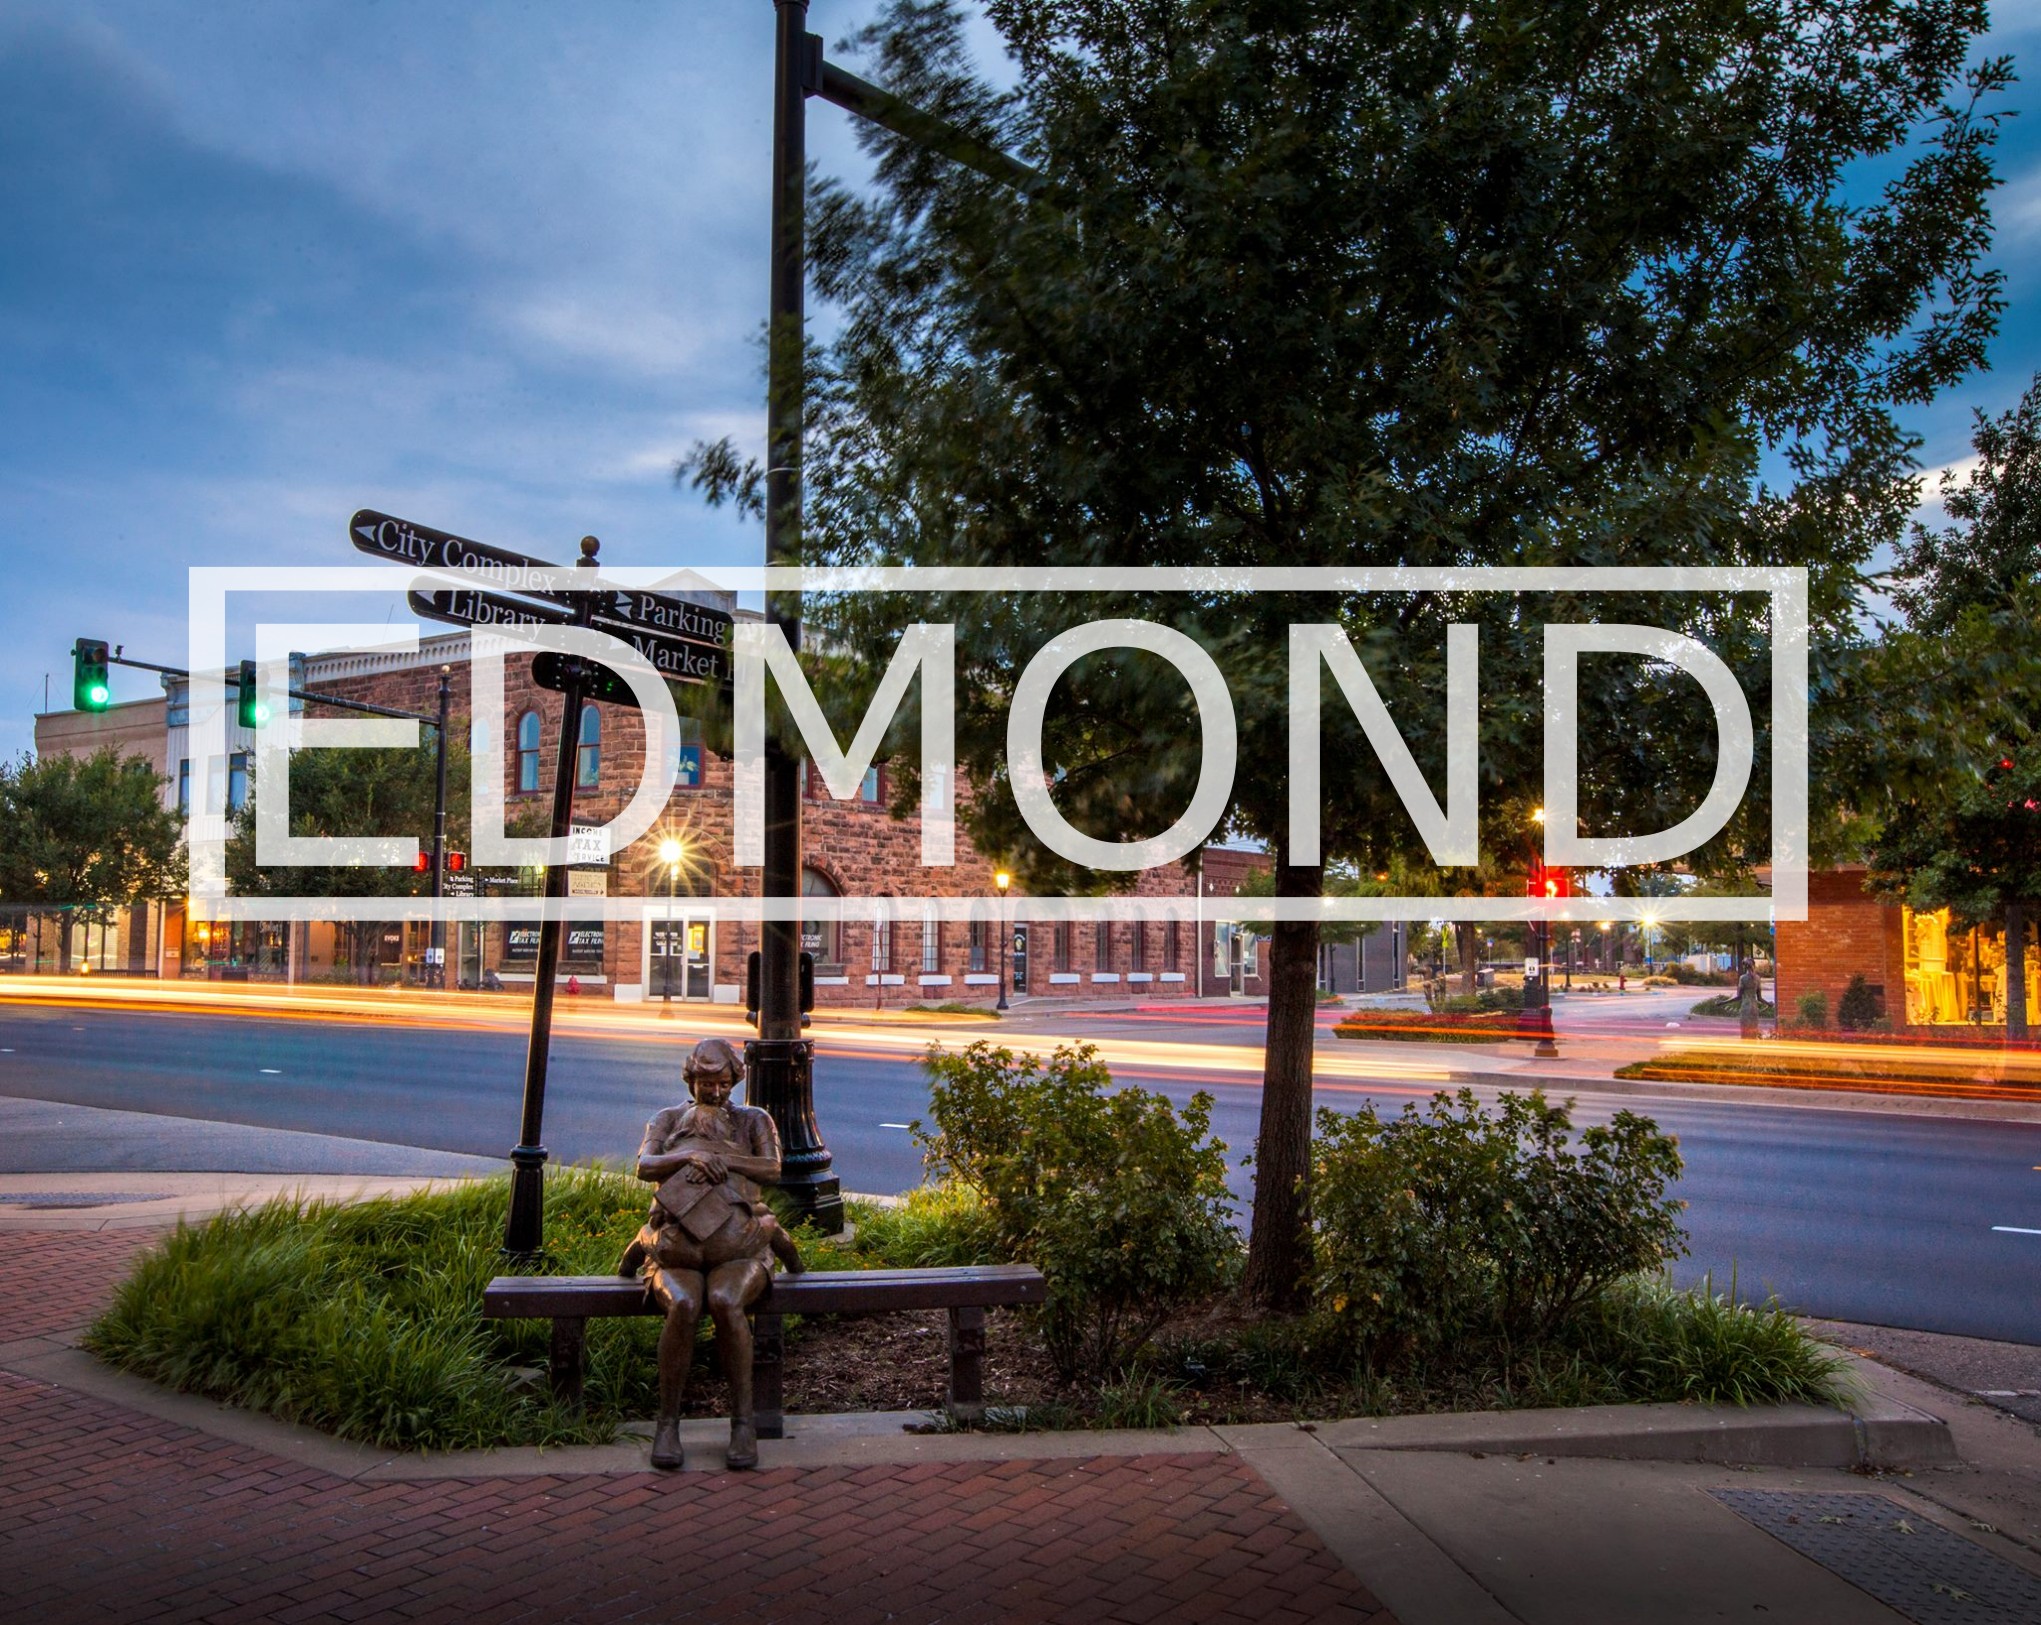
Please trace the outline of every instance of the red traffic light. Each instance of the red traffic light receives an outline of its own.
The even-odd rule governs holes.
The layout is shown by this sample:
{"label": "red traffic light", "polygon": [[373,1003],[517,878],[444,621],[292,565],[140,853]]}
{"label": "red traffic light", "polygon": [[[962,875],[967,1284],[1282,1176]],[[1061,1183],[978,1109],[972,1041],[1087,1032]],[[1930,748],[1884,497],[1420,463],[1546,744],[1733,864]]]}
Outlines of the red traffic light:
{"label": "red traffic light", "polygon": [[1540,865],[1530,870],[1527,879],[1527,896],[1544,899],[1566,898],[1570,896],[1570,872],[1563,868],[1550,868]]}
{"label": "red traffic light", "polygon": [[425,873],[429,871],[430,865],[429,855],[421,850],[416,855],[412,866],[415,873]]}
{"label": "red traffic light", "polygon": [[466,856],[464,852],[451,850],[447,853],[446,866],[448,872],[459,872],[464,870],[466,865]]}

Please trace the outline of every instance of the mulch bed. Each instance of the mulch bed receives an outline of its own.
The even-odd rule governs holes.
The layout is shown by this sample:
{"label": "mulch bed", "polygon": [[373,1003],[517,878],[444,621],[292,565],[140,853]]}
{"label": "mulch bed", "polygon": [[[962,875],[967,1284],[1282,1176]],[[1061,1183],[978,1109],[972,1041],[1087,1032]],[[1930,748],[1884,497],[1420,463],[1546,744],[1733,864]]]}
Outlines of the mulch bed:
{"label": "mulch bed", "polygon": [[[941,1411],[948,1373],[947,1314],[936,1310],[800,1317],[789,1325],[785,1349],[784,1406],[789,1414],[826,1414],[865,1411]],[[994,1309],[988,1315],[984,1372],[988,1404],[1001,1409],[1052,1404],[1086,1414],[1096,1408],[1097,1393],[1061,1383],[1030,1317],[1023,1311]],[[1208,1424],[1290,1420],[1297,1408],[1235,1384],[1217,1381],[1201,1388],[1184,1387],[1175,1400],[1187,1423]],[[691,1416],[727,1415],[727,1388],[711,1346],[699,1347],[684,1413]],[[1212,1335],[1239,1322],[1238,1311],[1217,1305],[1179,1316],[1158,1335]]]}

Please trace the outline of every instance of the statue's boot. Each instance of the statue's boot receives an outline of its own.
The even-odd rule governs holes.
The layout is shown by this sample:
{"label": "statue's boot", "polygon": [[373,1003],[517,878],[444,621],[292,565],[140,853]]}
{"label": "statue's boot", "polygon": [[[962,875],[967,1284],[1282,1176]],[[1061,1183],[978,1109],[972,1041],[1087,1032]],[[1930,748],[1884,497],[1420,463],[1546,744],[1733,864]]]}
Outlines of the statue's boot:
{"label": "statue's boot", "polygon": [[667,1417],[658,1420],[650,1460],[651,1466],[657,1469],[674,1470],[684,1466],[684,1452],[678,1433],[678,1418]]}
{"label": "statue's boot", "polygon": [[759,1459],[756,1428],[752,1420],[745,1418],[732,1418],[730,1441],[726,1456],[726,1465],[733,1470],[748,1470],[756,1467]]}

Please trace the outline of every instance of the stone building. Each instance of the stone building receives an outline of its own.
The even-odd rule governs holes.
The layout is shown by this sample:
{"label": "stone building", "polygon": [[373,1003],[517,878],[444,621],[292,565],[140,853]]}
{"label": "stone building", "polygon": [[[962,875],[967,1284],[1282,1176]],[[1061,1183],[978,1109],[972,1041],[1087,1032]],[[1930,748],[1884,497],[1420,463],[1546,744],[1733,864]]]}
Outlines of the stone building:
{"label": "stone building", "polygon": [[[811,772],[803,814],[804,890],[810,895],[862,898],[851,919],[810,922],[803,944],[814,957],[818,1004],[992,1003],[1004,977],[1013,996],[1080,999],[1262,994],[1264,939],[1226,919],[1221,905],[1266,856],[1222,847],[1139,878],[1138,895],[1192,898],[1192,918],[1180,921],[1062,921],[1033,917],[1018,886],[1002,907],[995,899],[994,866],[959,829],[953,869],[922,869],[918,820],[890,815],[891,785],[884,765],[871,769],[853,800],[837,801]],[[643,900],[622,917],[571,923],[559,973],[583,993],[630,1001],[665,998],[739,1003],[756,926],[718,910],[717,900],[755,894],[757,875],[734,864],[732,766],[684,723],[667,768],[673,784],[663,819],[642,839],[573,875],[575,892]],[[173,909],[162,973],[234,977],[342,978],[348,955],[332,925],[187,926]],[[417,649],[309,655],[300,666],[305,690],[430,714],[445,667],[456,719],[470,716],[468,634],[425,637]],[[530,834],[550,810],[563,697],[532,682],[529,657],[510,656],[505,673],[506,823]],[[631,707],[589,704],[575,768],[575,823],[602,826],[622,811],[638,783],[646,742],[641,715]],[[537,926],[475,920],[448,929],[447,979],[466,985],[530,985],[536,954]],[[193,763],[180,685],[170,695],[164,757],[180,804],[203,792],[213,810],[233,811],[246,795],[253,740],[231,725],[225,763]],[[383,928],[376,956],[383,978],[418,980],[426,974],[427,927],[395,918]],[[469,871],[449,886],[475,895],[538,891],[538,871]],[[906,900],[933,894],[987,899],[972,919],[940,923]],[[670,867],[659,857],[663,842],[677,842],[683,857]]]}

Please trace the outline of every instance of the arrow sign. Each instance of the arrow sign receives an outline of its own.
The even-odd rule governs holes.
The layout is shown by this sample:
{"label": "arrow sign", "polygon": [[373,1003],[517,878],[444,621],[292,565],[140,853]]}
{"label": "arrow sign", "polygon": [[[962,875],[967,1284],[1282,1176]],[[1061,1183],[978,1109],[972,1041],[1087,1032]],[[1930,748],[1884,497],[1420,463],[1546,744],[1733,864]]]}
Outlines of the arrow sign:
{"label": "arrow sign", "polygon": [[360,551],[414,566],[452,571],[485,578],[489,585],[511,591],[531,593],[530,572],[556,569],[545,561],[483,544],[371,510],[360,510],[349,521],[349,540]]}
{"label": "arrow sign", "polygon": [[409,593],[408,604],[414,614],[451,624],[469,626],[572,625],[572,613],[548,604],[526,603],[471,588]]}
{"label": "arrow sign", "polygon": [[[447,623],[466,626],[530,626],[574,624],[572,614],[550,604],[528,604],[477,590],[456,589],[409,593],[408,602],[413,613]],[[669,682],[728,683],[730,667],[728,652],[713,645],[689,642],[612,621],[596,620],[589,627],[634,648]],[[543,676],[536,676],[542,686],[556,686]]]}

